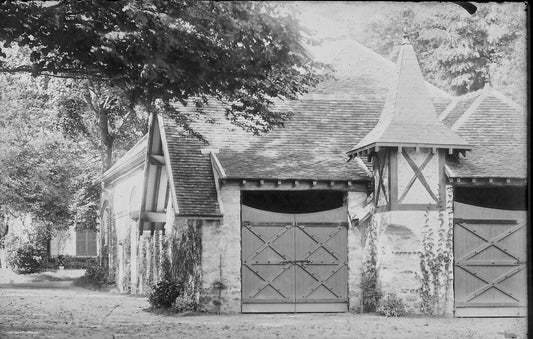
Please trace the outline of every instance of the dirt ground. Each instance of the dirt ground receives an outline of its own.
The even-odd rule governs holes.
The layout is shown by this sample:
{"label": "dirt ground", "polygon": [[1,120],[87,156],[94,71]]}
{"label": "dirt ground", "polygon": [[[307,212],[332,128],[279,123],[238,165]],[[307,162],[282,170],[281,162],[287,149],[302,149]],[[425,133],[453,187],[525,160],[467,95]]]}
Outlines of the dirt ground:
{"label": "dirt ground", "polygon": [[153,314],[143,310],[148,306],[146,298],[92,291],[72,286],[72,280],[80,272],[53,273],[20,277],[13,275],[9,277],[5,271],[0,273],[0,338],[184,338],[393,338],[504,338],[514,334],[519,338],[526,338],[527,319],[506,318],[464,319],[415,317],[387,318],[376,315],[332,314],[196,315],[189,316],[177,315],[170,316]]}

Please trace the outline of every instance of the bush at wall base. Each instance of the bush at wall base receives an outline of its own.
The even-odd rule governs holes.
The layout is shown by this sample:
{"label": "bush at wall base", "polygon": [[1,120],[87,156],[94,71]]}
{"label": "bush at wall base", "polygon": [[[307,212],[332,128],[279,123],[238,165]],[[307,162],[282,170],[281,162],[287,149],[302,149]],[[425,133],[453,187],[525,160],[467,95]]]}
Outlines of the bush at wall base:
{"label": "bush at wall base", "polygon": [[380,301],[377,310],[378,313],[387,317],[397,317],[405,315],[405,305],[402,299],[398,297],[393,293],[389,293],[383,297]]}

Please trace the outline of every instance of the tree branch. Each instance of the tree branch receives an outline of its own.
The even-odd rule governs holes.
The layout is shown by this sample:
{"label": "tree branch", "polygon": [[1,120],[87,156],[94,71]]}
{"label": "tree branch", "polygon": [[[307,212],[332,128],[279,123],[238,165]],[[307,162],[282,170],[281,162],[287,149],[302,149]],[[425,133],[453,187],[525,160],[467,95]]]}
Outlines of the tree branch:
{"label": "tree branch", "polygon": [[[117,76],[112,78],[103,76],[96,73],[84,72],[74,68],[59,69],[61,70],[54,69],[53,71],[48,69],[40,69],[37,74],[37,76],[48,76],[58,78],[64,78],[86,80],[106,81],[119,79],[125,76]],[[0,73],[7,73],[11,74],[22,73],[26,73],[35,74],[34,67],[30,65],[21,65],[23,66],[11,67],[0,67]]]}

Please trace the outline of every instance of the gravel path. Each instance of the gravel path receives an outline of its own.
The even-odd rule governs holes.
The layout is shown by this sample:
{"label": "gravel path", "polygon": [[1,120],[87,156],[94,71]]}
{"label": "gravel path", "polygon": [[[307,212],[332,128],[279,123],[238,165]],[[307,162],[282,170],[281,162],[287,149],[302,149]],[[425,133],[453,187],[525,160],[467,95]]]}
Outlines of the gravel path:
{"label": "gravel path", "polygon": [[420,317],[388,318],[375,315],[329,314],[221,315],[168,316],[149,313],[143,310],[148,306],[146,298],[91,291],[72,286],[72,281],[45,281],[29,283],[0,284],[0,338],[168,338],[328,338],[505,338],[504,333],[514,333],[520,338],[526,338],[526,319],[475,319],[427,318]]}

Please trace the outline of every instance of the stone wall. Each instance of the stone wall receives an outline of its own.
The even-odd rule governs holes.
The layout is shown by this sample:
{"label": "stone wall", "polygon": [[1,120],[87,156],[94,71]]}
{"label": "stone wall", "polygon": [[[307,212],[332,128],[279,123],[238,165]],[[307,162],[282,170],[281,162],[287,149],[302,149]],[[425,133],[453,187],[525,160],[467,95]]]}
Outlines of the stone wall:
{"label": "stone wall", "polygon": [[383,294],[394,293],[405,301],[409,313],[420,313],[420,301],[419,289],[421,285],[420,251],[423,251],[422,244],[424,233],[428,231],[426,225],[430,225],[434,232],[440,223],[438,211],[423,212],[403,211],[377,213],[378,223],[378,261],[377,265],[378,273],[378,285]]}
{"label": "stone wall", "polygon": [[[222,221],[205,221],[202,226],[202,282],[204,294],[207,298],[207,306],[210,311],[225,313],[239,313],[241,306],[241,261],[240,257],[241,251],[241,223],[240,190],[236,187],[222,187],[220,191],[224,209],[224,216]],[[216,286],[225,288],[219,290]]]}
{"label": "stone wall", "polygon": [[[362,235],[361,228],[351,224],[348,230],[348,281],[349,307],[350,311],[357,312],[361,310],[362,295],[360,286],[362,274],[362,265],[364,254],[362,242]],[[363,217],[366,212],[365,208],[367,196],[367,192],[347,192],[347,198],[348,212],[351,219],[359,219]]]}

